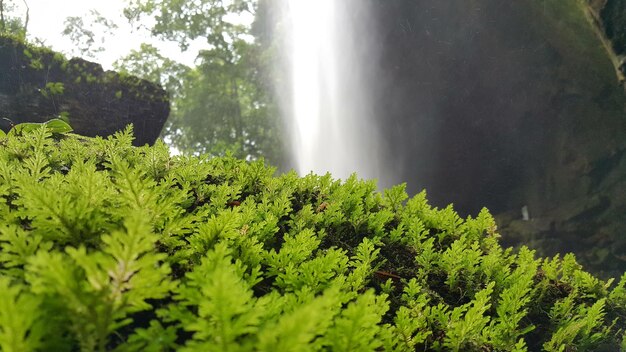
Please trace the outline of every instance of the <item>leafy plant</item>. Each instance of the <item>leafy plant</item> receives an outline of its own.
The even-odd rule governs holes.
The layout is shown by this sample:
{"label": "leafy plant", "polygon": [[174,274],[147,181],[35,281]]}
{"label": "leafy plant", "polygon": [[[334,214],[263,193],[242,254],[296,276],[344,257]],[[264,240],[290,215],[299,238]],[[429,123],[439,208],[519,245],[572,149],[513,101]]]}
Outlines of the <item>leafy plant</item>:
{"label": "leafy plant", "polygon": [[82,137],[69,133],[69,126],[59,119],[42,124],[20,124],[0,138],[0,350],[5,351],[143,351],[194,350],[235,351],[383,351],[492,351],[567,350],[614,351],[625,345],[626,279],[603,281],[584,271],[571,254],[542,260],[526,247],[516,252],[500,247],[495,222],[486,210],[462,220],[451,207],[440,209],[429,206],[424,192],[409,198],[402,185],[379,194],[373,181],[365,182],[354,176],[341,183],[329,175],[300,177],[292,172],[277,176],[261,161],[248,162],[228,156],[218,158],[170,156],[166,144],[133,148],[131,127],[107,139]]}

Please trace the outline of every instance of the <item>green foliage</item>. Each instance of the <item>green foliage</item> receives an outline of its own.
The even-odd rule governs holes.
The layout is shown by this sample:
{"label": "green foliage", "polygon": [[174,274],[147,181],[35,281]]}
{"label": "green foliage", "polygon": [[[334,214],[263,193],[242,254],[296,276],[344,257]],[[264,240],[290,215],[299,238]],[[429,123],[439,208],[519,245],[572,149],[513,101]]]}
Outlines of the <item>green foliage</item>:
{"label": "green foliage", "polygon": [[[138,50],[133,50],[126,56],[117,60],[114,64],[115,69],[121,72],[135,75],[153,82],[158,82],[167,90],[174,102],[184,96],[186,85],[184,82],[189,78],[191,68],[177,62],[161,54],[158,48],[152,45],[143,43]],[[173,104],[172,108],[176,108],[177,104]]]}
{"label": "green foliage", "polygon": [[73,131],[72,127],[65,121],[61,119],[52,119],[42,123],[21,123],[12,128],[8,133],[15,134],[22,134],[26,132],[30,132],[35,130],[39,130],[41,126],[45,125],[46,129],[45,131],[58,134],[67,133]]}
{"label": "green foliage", "polygon": [[89,13],[83,16],[75,16],[67,17],[64,22],[64,27],[62,34],[69,37],[74,44],[74,48],[70,52],[71,55],[84,56],[95,58],[95,54],[103,52],[106,49],[104,48],[105,36],[113,36],[113,31],[118,28],[116,23],[104,17],[97,10],[90,10]]}
{"label": "green foliage", "polygon": [[41,94],[46,98],[47,98],[59,95],[63,95],[64,91],[64,84],[61,82],[47,82],[45,86],[41,91]]}
{"label": "green foliage", "polygon": [[184,153],[206,153],[223,156],[229,153],[243,159],[257,159],[262,157],[276,163],[284,162],[285,158],[281,136],[282,123],[279,119],[278,108],[272,97],[272,89],[265,74],[270,63],[260,46],[254,39],[250,25],[244,18],[251,19],[256,4],[254,0],[219,1],[215,0],[185,1],[131,0],[123,13],[132,24],[154,23],[149,28],[153,35],[180,47],[184,51],[188,50],[191,43],[198,52],[195,67],[188,67],[166,56],[153,46],[145,44],[116,63],[116,68],[153,81],[159,81],[172,95],[172,111],[164,133],[174,146]]}
{"label": "green foliage", "polygon": [[514,252],[500,248],[494,220],[485,209],[474,218],[461,219],[450,206],[440,210],[427,204],[425,192],[409,198],[403,184],[378,194],[375,184],[351,177],[342,183],[326,176],[286,174],[278,176],[261,161],[247,162],[231,157],[171,157],[165,144],[132,148],[131,128],[108,138],[87,138],[69,134],[60,120],[46,124],[18,126],[0,138],[0,350],[5,351],[178,351],[416,351],[615,351],[625,346],[626,275],[616,284],[593,277],[579,266],[573,255],[538,260],[527,247]]}
{"label": "green foliage", "polygon": [[29,16],[27,1],[22,2],[26,7],[25,12],[17,6],[17,1],[7,0],[0,0],[0,34],[9,34],[16,35],[22,38],[26,38]]}
{"label": "green foliage", "polygon": [[[214,0],[186,1],[128,0],[123,14],[133,26],[149,30],[156,37],[174,46],[178,45],[181,51],[193,50],[197,58],[192,66],[177,61],[152,45],[144,43],[113,64],[119,72],[162,84],[170,96],[171,110],[163,134],[167,141],[184,154],[194,154],[207,153],[216,156],[223,156],[229,153],[241,159],[258,159],[263,158],[280,165],[285,164],[286,156],[279,112],[267,75],[271,60],[252,35],[251,23],[257,0],[218,1]],[[64,33],[74,44],[73,55],[94,57],[104,50],[103,46],[107,38],[112,38],[119,25],[114,20],[106,18],[94,10],[84,16],[66,17]],[[96,81],[95,77],[88,75],[75,78],[75,83]],[[120,99],[127,92],[117,91],[114,96]],[[41,63],[34,60],[38,67],[43,68]]]}
{"label": "green foliage", "polygon": [[42,339],[45,329],[40,320],[40,314],[41,297],[36,296],[27,291],[23,284],[17,283],[12,283],[9,277],[4,276],[0,278],[0,325],[2,328],[0,331],[0,349],[4,351],[29,351],[38,349],[42,347]]}

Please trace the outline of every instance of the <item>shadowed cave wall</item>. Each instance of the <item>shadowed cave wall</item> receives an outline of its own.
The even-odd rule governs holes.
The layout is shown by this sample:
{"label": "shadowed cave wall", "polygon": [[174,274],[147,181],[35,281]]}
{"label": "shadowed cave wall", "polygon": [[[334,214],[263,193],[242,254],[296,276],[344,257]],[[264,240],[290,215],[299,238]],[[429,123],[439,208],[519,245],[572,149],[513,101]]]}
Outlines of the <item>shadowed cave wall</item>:
{"label": "shadowed cave wall", "polygon": [[[476,214],[484,205],[497,215],[505,243],[512,244],[527,243],[547,254],[571,250],[601,270],[618,270],[625,265],[626,253],[622,238],[626,228],[624,219],[626,179],[626,124],[624,91],[617,81],[615,69],[577,1],[543,1],[453,0],[449,1],[373,1],[381,56],[380,63],[377,109],[390,167],[397,170],[394,182],[406,181],[410,194],[426,189],[432,202],[440,207],[452,202],[462,214]],[[527,206],[531,219],[524,222],[520,211]]]}

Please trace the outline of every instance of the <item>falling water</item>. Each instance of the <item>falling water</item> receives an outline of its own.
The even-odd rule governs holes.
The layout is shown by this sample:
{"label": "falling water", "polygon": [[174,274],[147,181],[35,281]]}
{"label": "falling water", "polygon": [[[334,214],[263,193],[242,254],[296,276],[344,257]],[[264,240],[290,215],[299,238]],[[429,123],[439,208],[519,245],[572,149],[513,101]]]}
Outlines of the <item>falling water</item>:
{"label": "falling water", "polygon": [[372,105],[371,93],[368,88],[372,83],[377,54],[369,42],[373,36],[373,30],[368,28],[366,1],[358,0],[284,0],[283,29],[286,37],[285,56],[289,70],[287,99],[283,110],[289,119],[288,123],[291,130],[292,148],[299,174],[314,172],[319,174],[331,172],[334,177],[344,178],[355,172],[362,178],[384,179],[380,161],[381,156]]}

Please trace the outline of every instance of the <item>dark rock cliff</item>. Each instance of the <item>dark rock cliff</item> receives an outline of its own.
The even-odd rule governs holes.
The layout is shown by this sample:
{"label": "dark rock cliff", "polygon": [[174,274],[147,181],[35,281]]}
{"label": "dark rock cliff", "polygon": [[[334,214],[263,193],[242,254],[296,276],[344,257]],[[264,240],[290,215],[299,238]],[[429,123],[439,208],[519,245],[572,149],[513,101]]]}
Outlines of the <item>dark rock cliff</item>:
{"label": "dark rock cliff", "polygon": [[[397,181],[407,181],[412,193],[425,188],[437,206],[452,203],[463,213],[474,214],[484,205],[497,215],[502,233],[507,244],[529,244],[548,255],[572,250],[587,264],[599,270],[619,272],[626,267],[626,97],[616,74],[616,59],[623,59],[624,0],[605,1],[597,8],[603,20],[594,24],[586,17],[587,8],[578,0],[512,1],[487,0],[415,1],[372,1],[378,21],[381,48],[379,102],[380,127],[388,144],[388,158],[399,175]],[[529,213],[528,221],[523,219],[522,207]]]}
{"label": "dark rock cliff", "polygon": [[169,96],[160,86],[135,77],[110,71],[105,72],[100,65],[80,59],[67,60],[61,55],[47,49],[33,47],[14,37],[0,35],[0,117],[6,117],[16,123],[27,122],[42,122],[58,116],[67,117],[75,132],[87,136],[109,136],[132,122],[136,136],[135,145],[153,144],[160,133],[169,114]]}

